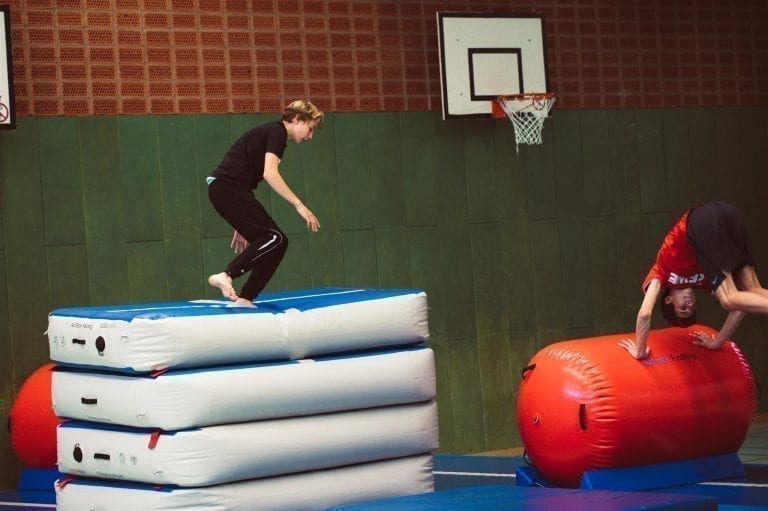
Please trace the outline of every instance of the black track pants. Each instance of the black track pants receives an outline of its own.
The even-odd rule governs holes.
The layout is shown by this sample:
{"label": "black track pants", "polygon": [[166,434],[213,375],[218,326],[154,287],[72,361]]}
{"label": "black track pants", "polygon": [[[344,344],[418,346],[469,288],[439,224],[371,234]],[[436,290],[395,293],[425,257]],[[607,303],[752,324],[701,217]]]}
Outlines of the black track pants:
{"label": "black track pants", "polygon": [[250,271],[250,275],[239,294],[241,298],[252,300],[264,289],[282,260],[288,246],[288,239],[258,200],[254,197],[253,192],[234,182],[218,178],[208,186],[209,199],[216,210],[229,224],[249,242],[249,246],[240,254],[231,261],[225,270],[233,279],[237,278]]}

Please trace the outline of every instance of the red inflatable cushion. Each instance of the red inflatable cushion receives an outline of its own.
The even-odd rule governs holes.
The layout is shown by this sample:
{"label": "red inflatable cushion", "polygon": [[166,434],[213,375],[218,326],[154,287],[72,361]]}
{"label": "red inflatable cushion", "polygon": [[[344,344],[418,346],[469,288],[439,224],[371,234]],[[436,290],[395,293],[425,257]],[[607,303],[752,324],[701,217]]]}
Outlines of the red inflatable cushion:
{"label": "red inflatable cushion", "polygon": [[729,341],[720,350],[714,351],[693,345],[689,331],[699,330],[714,333],[711,328],[695,325],[687,329],[675,328],[651,331],[649,337],[650,357],[643,361],[634,360],[617,342],[634,334],[613,335],[555,343],[543,349],[533,357],[520,385],[517,400],[517,421],[523,445],[532,463],[547,480],[564,487],[577,487],[584,472],[588,470],[646,465],[733,453],[743,444],[756,410],[756,385],[749,365],[736,345]]}
{"label": "red inflatable cushion", "polygon": [[9,419],[10,438],[12,447],[24,466],[28,468],[55,468],[57,461],[56,436],[56,429],[61,420],[54,414],[51,397],[51,374],[54,364],[50,363],[39,368],[29,376],[22,386],[10,410]]}

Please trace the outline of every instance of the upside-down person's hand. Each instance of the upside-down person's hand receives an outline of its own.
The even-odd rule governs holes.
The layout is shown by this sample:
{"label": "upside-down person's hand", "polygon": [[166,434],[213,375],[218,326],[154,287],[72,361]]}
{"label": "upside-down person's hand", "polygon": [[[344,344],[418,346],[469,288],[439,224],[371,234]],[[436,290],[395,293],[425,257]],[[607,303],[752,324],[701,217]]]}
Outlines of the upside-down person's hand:
{"label": "upside-down person's hand", "polygon": [[716,336],[710,335],[705,332],[701,331],[695,331],[690,333],[690,336],[694,338],[693,344],[712,350],[717,350],[721,348],[724,342],[717,342]]}
{"label": "upside-down person's hand", "polygon": [[300,203],[296,208],[297,212],[305,221],[308,229],[314,232],[318,231],[320,227],[319,221],[311,211],[307,207]]}
{"label": "upside-down person's hand", "polygon": [[236,254],[240,253],[248,247],[249,243],[245,238],[236,231],[235,231],[232,238],[230,246]]}
{"label": "upside-down person's hand", "polygon": [[634,358],[638,360],[642,360],[648,357],[650,353],[650,348],[646,346],[644,350],[641,352],[637,344],[634,340],[626,338],[619,341],[619,346],[623,348]]}

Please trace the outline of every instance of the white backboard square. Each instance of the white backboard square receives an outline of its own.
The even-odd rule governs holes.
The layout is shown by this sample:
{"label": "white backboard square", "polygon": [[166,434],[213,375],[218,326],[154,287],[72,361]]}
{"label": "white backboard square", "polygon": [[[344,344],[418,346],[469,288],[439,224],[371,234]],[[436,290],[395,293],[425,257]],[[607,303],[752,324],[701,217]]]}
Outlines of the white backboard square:
{"label": "white backboard square", "polygon": [[484,100],[491,100],[498,96],[497,90],[509,90],[516,93],[522,90],[522,76],[520,52],[516,50],[497,49],[469,49],[470,97],[471,101]]}
{"label": "white backboard square", "polygon": [[452,13],[437,12],[440,59],[443,119],[491,116],[491,101],[498,96],[529,92],[548,92],[546,70],[543,25],[543,16],[536,14]]}

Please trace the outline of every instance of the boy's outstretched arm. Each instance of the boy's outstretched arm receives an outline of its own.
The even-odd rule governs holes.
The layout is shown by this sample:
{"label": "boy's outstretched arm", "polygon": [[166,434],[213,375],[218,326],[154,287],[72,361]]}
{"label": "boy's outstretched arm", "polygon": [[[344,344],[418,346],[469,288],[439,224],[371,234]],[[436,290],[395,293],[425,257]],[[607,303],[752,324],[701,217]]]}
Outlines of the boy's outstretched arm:
{"label": "boy's outstretched arm", "polygon": [[747,313],[742,311],[730,311],[723,325],[719,331],[714,337],[702,331],[695,331],[690,334],[694,339],[694,344],[713,350],[720,349],[723,345],[731,336]]}
{"label": "boy's outstretched arm", "polygon": [[660,293],[661,288],[660,283],[657,279],[653,279],[648,285],[640,308],[637,315],[636,325],[635,340],[627,338],[620,341],[619,345],[628,351],[631,356],[639,360],[646,359],[651,350],[647,347],[647,339],[651,324],[653,308]]}
{"label": "boy's outstretched arm", "polygon": [[305,221],[309,229],[316,233],[320,227],[320,223],[313,213],[306,207],[290,188],[280,174],[278,168],[280,160],[275,154],[267,152],[265,156],[264,179],[274,191],[289,203],[295,207],[297,212]]}

